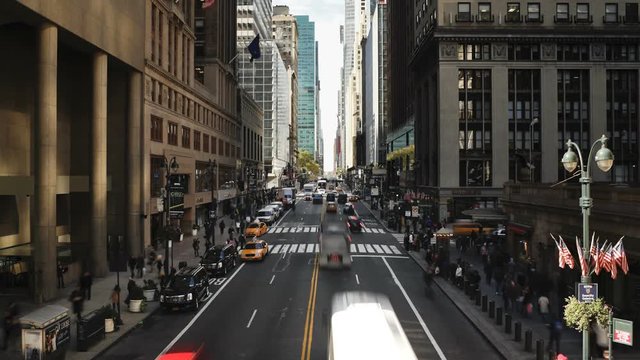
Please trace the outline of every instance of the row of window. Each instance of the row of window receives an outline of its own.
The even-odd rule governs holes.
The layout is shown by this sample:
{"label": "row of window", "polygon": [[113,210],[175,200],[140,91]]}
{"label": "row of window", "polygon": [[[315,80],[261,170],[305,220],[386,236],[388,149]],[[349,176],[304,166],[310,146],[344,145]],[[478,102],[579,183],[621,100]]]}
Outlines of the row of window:
{"label": "row of window", "polygon": [[[192,41],[191,38],[184,34],[182,30],[181,24],[177,24],[170,20],[166,13],[153,4],[151,11],[151,61],[161,67],[165,68],[172,74],[184,82],[189,82],[192,69],[191,65],[193,61],[191,54]],[[181,58],[181,71],[178,71],[178,59]],[[164,63],[165,47],[166,45],[167,64]],[[164,38],[165,26],[166,24],[167,38]]]}
{"label": "row of window", "polygon": [[[241,154],[240,148],[230,143],[207,134],[203,134],[197,130],[193,130],[193,150],[206,152],[234,158],[239,158]],[[167,144],[177,146],[179,145],[179,136],[180,138],[180,145],[184,148],[191,149],[192,130],[186,126],[181,126],[181,134],[179,131],[179,124],[169,121],[167,123]],[[151,115],[151,141],[164,142],[163,119],[157,116]]]}
{"label": "row of window", "polygon": [[[605,44],[605,58],[608,61],[625,62],[636,62],[640,61],[640,45],[636,44]],[[463,61],[484,61],[491,60],[492,56],[491,51],[491,44],[487,43],[459,43],[457,50],[457,59]],[[589,44],[556,44],[556,57],[555,61],[569,62],[586,61],[590,61],[589,48]],[[507,59],[510,61],[535,61],[541,59],[541,44],[508,44],[507,49]]]}
{"label": "row of window", "polygon": [[[575,15],[571,16],[570,4],[565,2],[556,3],[556,12],[553,19],[557,23],[591,23],[593,18],[590,12],[590,7],[589,3],[577,3],[575,9]],[[492,14],[490,2],[484,2],[478,3],[477,15],[474,17],[471,12],[471,3],[467,2],[458,2],[458,11],[455,21],[460,22],[494,22],[494,15]],[[620,17],[617,3],[605,3],[605,13],[603,17],[603,22],[608,23],[616,23],[620,22],[631,23],[639,23],[638,8],[638,3],[625,3],[625,14],[624,19]],[[526,7],[527,12],[523,19],[528,22],[543,22],[544,18],[541,12],[541,6],[539,2],[528,2]],[[505,18],[505,22],[510,23],[518,23],[523,21],[519,2],[509,2],[507,6]]]}

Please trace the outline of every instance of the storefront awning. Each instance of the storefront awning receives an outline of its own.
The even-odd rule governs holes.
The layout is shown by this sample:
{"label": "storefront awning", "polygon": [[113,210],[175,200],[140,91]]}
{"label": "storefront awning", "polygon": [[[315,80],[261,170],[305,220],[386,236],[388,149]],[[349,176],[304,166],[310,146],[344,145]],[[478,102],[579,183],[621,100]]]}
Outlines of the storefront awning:
{"label": "storefront awning", "polygon": [[508,231],[518,235],[526,235],[531,233],[533,229],[531,226],[515,223],[510,223],[506,226]]}

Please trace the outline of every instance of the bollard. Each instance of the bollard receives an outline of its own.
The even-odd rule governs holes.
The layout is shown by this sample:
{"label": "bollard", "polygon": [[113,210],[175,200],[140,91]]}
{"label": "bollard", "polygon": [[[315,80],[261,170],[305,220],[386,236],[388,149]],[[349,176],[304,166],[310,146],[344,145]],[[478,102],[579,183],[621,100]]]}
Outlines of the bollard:
{"label": "bollard", "polygon": [[475,284],[471,284],[469,285],[468,296],[470,300],[472,300],[474,299],[476,290],[477,288]]}
{"label": "bollard", "polygon": [[480,306],[481,304],[481,292],[479,288],[477,288],[475,292],[475,300],[476,306]]}
{"label": "bollard", "polygon": [[494,301],[490,301],[489,304],[489,317],[493,319],[495,316],[495,303]]}
{"label": "bollard", "polygon": [[511,333],[512,325],[512,315],[508,313],[506,313],[505,316],[505,332],[506,334],[510,334]]}
{"label": "bollard", "polygon": [[539,338],[536,342],[536,360],[544,360],[544,340],[540,339]]}
{"label": "bollard", "polygon": [[469,284],[470,284],[468,280],[464,280],[463,283],[463,290],[465,294],[468,294]]}
{"label": "bollard", "polygon": [[487,311],[488,297],[487,295],[483,295],[481,301],[481,308],[483,312],[485,312]]}
{"label": "bollard", "polygon": [[522,339],[522,326],[521,322],[517,321],[514,324],[514,339],[516,342],[520,342]]}
{"label": "bollard", "polygon": [[525,331],[525,337],[524,348],[526,352],[531,352],[532,350],[532,331],[533,330],[529,329]]}
{"label": "bollard", "polygon": [[496,310],[496,324],[499,326],[501,326],[503,322],[503,309],[500,307],[499,306]]}

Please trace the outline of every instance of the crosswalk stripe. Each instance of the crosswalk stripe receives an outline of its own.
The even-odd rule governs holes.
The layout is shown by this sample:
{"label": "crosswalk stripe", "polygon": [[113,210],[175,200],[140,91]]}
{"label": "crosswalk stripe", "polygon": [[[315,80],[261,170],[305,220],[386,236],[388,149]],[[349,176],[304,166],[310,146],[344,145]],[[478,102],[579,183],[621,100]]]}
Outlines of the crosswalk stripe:
{"label": "crosswalk stripe", "polygon": [[373,253],[374,253],[374,249],[373,248],[370,244],[366,244],[365,246],[368,252]]}
{"label": "crosswalk stripe", "polygon": [[359,244],[357,245],[358,249],[358,252],[366,253],[367,252],[364,245],[363,244]]}
{"label": "crosswalk stripe", "polygon": [[391,251],[388,245],[381,245],[381,246],[383,250],[386,254],[391,254]]}
{"label": "crosswalk stripe", "polygon": [[384,233],[384,231],[383,230],[379,228],[375,228],[374,230],[375,230],[379,233]]}
{"label": "crosswalk stripe", "polygon": [[312,253],[314,250],[314,244],[307,244],[306,247],[306,253]]}
{"label": "crosswalk stripe", "polygon": [[314,244],[314,252],[317,253],[319,252],[319,246],[318,244]]}
{"label": "crosswalk stripe", "polygon": [[390,247],[393,252],[393,253],[398,255],[402,253],[397,249],[397,246],[390,246]]}
{"label": "crosswalk stripe", "polygon": [[311,232],[317,232],[318,229],[316,227],[312,227],[311,230]]}
{"label": "crosswalk stripe", "polygon": [[373,246],[375,249],[377,253],[383,253],[383,251],[380,246],[381,245],[374,244]]}
{"label": "crosswalk stripe", "polygon": [[298,244],[292,244],[290,249],[289,252],[292,253],[297,252]]}
{"label": "crosswalk stripe", "polygon": [[290,231],[290,229],[292,233],[294,229],[295,228],[290,228],[286,227],[284,228],[283,229],[283,233],[291,232]]}
{"label": "crosswalk stripe", "polygon": [[269,251],[272,253],[277,254],[280,249],[282,245],[276,245]]}
{"label": "crosswalk stripe", "polygon": [[357,252],[356,247],[356,245],[355,244],[351,244],[350,247],[350,252],[353,253]]}
{"label": "crosswalk stripe", "polygon": [[280,233],[284,230],[281,228],[276,228],[275,231],[275,233]]}
{"label": "crosswalk stripe", "polygon": [[306,227],[302,230],[305,232],[309,232],[310,230],[310,228],[308,227]]}
{"label": "crosswalk stripe", "polygon": [[272,228],[268,230],[268,233],[274,233],[275,229],[276,228]]}
{"label": "crosswalk stripe", "polygon": [[287,253],[290,246],[289,244],[285,244],[284,246],[283,244],[282,253]]}

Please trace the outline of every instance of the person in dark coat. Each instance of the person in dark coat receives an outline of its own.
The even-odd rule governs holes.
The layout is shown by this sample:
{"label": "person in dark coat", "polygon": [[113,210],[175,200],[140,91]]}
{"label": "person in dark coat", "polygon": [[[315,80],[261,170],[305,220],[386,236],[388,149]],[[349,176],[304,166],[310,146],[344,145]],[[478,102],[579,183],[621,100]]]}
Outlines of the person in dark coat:
{"label": "person in dark coat", "polygon": [[81,314],[83,310],[83,306],[84,298],[82,291],[79,287],[76,287],[72,292],[68,300],[72,303],[73,313],[77,316],[77,320],[81,320]]}
{"label": "person in dark coat", "polygon": [[128,266],[130,270],[131,275],[130,276],[132,279],[135,275],[136,259],[132,256],[131,256],[128,261]]}
{"label": "person in dark coat", "polygon": [[131,293],[133,289],[137,286],[134,279],[132,278],[130,278],[127,285],[127,290],[128,292],[124,302],[128,305],[129,303]]}
{"label": "person in dark coat", "polygon": [[225,225],[224,220],[220,220],[219,226],[220,230],[220,234],[223,235],[224,233]]}
{"label": "person in dark coat", "polygon": [[57,275],[57,285],[58,289],[66,287],[64,285],[64,277],[63,275],[65,271],[66,273],[66,269],[59,260],[57,263],[56,273]]}
{"label": "person in dark coat", "polygon": [[81,276],[80,281],[80,287],[83,294],[83,297],[87,300],[91,300],[91,295],[92,279],[93,281],[92,275],[89,271],[85,271],[83,275]]}
{"label": "person in dark coat", "polygon": [[194,237],[192,246],[194,251],[194,257],[198,257],[199,256],[199,252],[200,248],[199,239]]}
{"label": "person in dark coat", "polygon": [[138,276],[138,278],[142,278],[143,277],[144,269],[144,257],[141,255],[136,258],[136,268]]}

